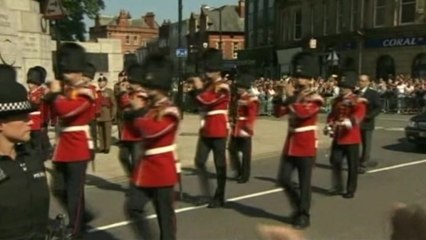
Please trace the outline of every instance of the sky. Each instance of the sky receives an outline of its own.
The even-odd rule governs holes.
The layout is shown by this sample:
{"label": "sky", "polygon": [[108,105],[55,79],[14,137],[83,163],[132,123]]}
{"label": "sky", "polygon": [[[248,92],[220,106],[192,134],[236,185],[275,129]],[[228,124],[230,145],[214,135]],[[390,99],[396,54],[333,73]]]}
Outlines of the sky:
{"label": "sky", "polygon": [[[164,20],[170,20],[174,22],[178,20],[178,0],[104,0],[106,7],[101,13],[103,15],[115,16],[119,13],[120,9],[128,10],[133,18],[139,18],[147,12],[153,12],[156,14],[156,18],[157,22],[161,25]],[[183,4],[183,19],[189,18],[191,12],[199,12],[200,7],[204,4],[208,5],[212,7],[219,7],[223,5],[237,5],[239,0],[182,0]],[[87,27],[93,26],[93,21],[87,19],[86,24]]]}

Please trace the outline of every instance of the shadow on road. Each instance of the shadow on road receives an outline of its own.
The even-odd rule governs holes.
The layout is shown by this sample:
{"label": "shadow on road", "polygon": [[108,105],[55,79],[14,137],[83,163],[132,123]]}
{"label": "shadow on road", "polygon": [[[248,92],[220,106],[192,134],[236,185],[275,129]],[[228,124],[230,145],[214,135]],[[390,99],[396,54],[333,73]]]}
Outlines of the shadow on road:
{"label": "shadow on road", "polygon": [[426,147],[421,147],[415,145],[415,144],[408,142],[405,138],[402,138],[398,139],[398,143],[393,144],[384,146],[383,145],[383,149],[394,151],[410,153],[426,153]]}
{"label": "shadow on road", "polygon": [[122,185],[110,182],[104,179],[94,175],[88,174],[87,173],[86,181],[86,185],[91,186],[93,186],[99,189],[114,191],[126,192],[128,190],[122,186]]}
{"label": "shadow on road", "polygon": [[227,202],[225,208],[230,209],[232,209],[246,216],[250,217],[261,218],[270,219],[283,223],[290,224],[291,220],[290,217],[277,215],[272,213],[267,212],[263,209],[258,208],[246,205],[236,202]]}

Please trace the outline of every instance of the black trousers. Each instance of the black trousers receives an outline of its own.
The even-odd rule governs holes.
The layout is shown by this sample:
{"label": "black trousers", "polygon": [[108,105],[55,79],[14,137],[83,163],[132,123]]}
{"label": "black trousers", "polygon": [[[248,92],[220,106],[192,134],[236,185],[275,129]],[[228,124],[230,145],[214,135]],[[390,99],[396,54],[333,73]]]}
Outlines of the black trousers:
{"label": "black trousers", "polygon": [[[42,148],[42,144],[43,134],[41,130],[32,130],[30,134],[30,146],[33,151],[38,152],[36,153],[41,155],[38,155],[44,157]],[[44,158],[43,160],[45,160]]]}
{"label": "black trousers", "polygon": [[336,142],[332,142],[332,148],[330,158],[330,162],[332,166],[332,180],[333,188],[337,190],[343,190],[343,183],[342,164],[344,159],[347,158],[348,172],[347,187],[346,192],[355,194],[357,186],[358,171],[359,159],[359,144],[338,145]]}
{"label": "black trousers", "polygon": [[210,151],[213,151],[214,164],[216,169],[217,181],[217,188],[214,197],[220,200],[224,200],[225,195],[226,179],[226,138],[209,138],[200,136],[198,140],[195,158],[195,165],[197,169],[200,182],[201,190],[203,195],[211,196],[211,192],[210,188],[208,172],[207,173],[206,164]]}
{"label": "black trousers", "polygon": [[142,151],[142,146],[140,142],[138,141],[121,141],[120,145],[119,154],[119,159],[122,166],[125,172],[130,176],[130,174],[134,171],[132,170],[136,167]]}
{"label": "black trousers", "polygon": [[176,239],[176,219],[173,205],[174,201],[174,186],[153,188],[141,188],[131,185],[126,204],[126,208],[129,218],[133,220],[132,226],[134,230],[142,239],[147,240],[154,239],[151,233],[148,222],[146,218],[146,206],[151,200],[154,205],[160,230],[160,240],[172,240]]}
{"label": "black trousers", "polygon": [[373,130],[361,130],[362,144],[362,151],[361,153],[360,164],[370,161],[370,156],[372,144],[372,140]]}
{"label": "black trousers", "polygon": [[72,231],[73,235],[80,236],[84,230],[85,204],[84,189],[84,185],[86,177],[86,172],[88,161],[81,161],[79,162],[55,162],[54,167],[58,178],[63,178],[58,180],[62,180],[64,185],[64,189],[60,192],[56,192],[55,194],[66,208],[68,213],[69,221],[69,227]]}
{"label": "black trousers", "polygon": [[[314,163],[315,157],[303,157],[287,156],[283,155],[281,161],[278,177],[279,176],[278,181],[283,188],[285,188],[285,192],[295,213],[299,215],[303,214],[304,215],[309,216],[311,203],[311,186],[312,168]],[[297,169],[299,181],[300,190],[298,191],[292,182],[292,176],[295,169]]]}
{"label": "black trousers", "polygon": [[[251,166],[252,143],[252,137],[231,137],[230,142],[228,146],[228,150],[232,166],[237,171],[238,177],[244,180],[248,180],[250,178]],[[239,153],[242,152],[242,159],[240,159]]]}

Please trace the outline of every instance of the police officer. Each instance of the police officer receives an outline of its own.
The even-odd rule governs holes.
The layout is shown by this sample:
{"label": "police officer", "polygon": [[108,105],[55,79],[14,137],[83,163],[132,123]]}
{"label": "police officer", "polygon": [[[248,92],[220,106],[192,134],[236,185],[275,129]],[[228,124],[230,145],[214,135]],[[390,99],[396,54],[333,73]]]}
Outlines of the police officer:
{"label": "police officer", "polygon": [[44,240],[46,236],[48,225],[49,199],[49,194],[43,161],[38,152],[34,151],[26,145],[21,143],[30,141],[31,121],[29,114],[34,110],[27,98],[27,91],[22,85],[16,82],[16,72],[12,67],[4,65],[0,65],[0,79],[2,86],[0,89],[0,202],[0,240],[7,240],[17,239],[28,240]]}
{"label": "police officer", "polygon": [[145,61],[143,67],[144,76],[143,85],[147,92],[149,101],[147,102],[141,98],[133,98],[131,101],[134,111],[131,113],[134,125],[143,137],[144,150],[140,162],[134,170],[130,191],[127,202],[127,207],[129,215],[134,221],[132,223],[135,230],[143,239],[154,239],[151,235],[145,217],[147,204],[151,199],[157,213],[160,232],[160,239],[165,240],[171,240],[176,239],[176,219],[174,209],[174,186],[177,182],[178,178],[176,162],[177,161],[176,150],[176,137],[180,120],[180,116],[178,108],[174,106],[168,96],[171,89],[172,81],[172,62],[161,55],[155,54],[150,54]]}
{"label": "police officer", "polygon": [[[250,176],[252,147],[252,137],[254,133],[254,125],[259,107],[259,102],[257,97],[249,94],[249,89],[256,78],[248,74],[243,74],[237,78],[236,84],[237,90],[237,111],[235,118],[235,122],[232,127],[232,135],[230,139],[230,143],[228,149],[231,160],[237,171],[237,183],[244,183],[248,182]],[[240,160],[239,153],[242,152],[242,161]]]}
{"label": "police officer", "polygon": [[360,125],[365,117],[367,106],[367,100],[356,95],[354,91],[357,84],[358,76],[356,72],[346,70],[343,74],[339,83],[340,90],[340,94],[334,101],[331,112],[327,118],[327,125],[324,133],[333,137],[333,140],[331,149],[330,162],[332,166],[332,188],[329,194],[336,195],[342,194],[343,191],[342,166],[343,159],[347,159],[348,165],[348,178],[346,191],[343,195],[344,198],[353,198],[355,194],[357,186],[357,180],[359,161],[359,147],[361,143],[361,136]]}
{"label": "police officer", "polygon": [[31,139],[30,143],[32,148],[45,156],[48,156],[45,154],[43,154],[42,146],[43,134],[42,128],[45,126],[43,117],[45,116],[43,113],[43,100],[46,90],[43,85],[45,81],[45,70],[41,67],[33,67],[28,70],[27,75],[27,82],[29,91],[28,95],[29,99],[35,110],[36,111],[29,113],[33,124],[31,126]]}
{"label": "police officer", "polygon": [[214,161],[217,179],[217,188],[213,198],[209,200],[208,208],[214,208],[223,207],[225,203],[225,192],[227,168],[226,167],[226,143],[229,131],[228,109],[230,100],[230,87],[221,76],[221,71],[223,64],[222,53],[216,49],[211,48],[204,51],[203,60],[205,75],[205,82],[198,78],[193,78],[193,85],[196,91],[196,99],[200,106],[200,113],[202,117],[201,125],[195,158],[195,165],[199,174],[201,188],[205,195],[211,196],[209,187],[208,174],[205,166],[210,152],[213,151]]}
{"label": "police officer", "polygon": [[[302,52],[294,57],[294,68],[293,72],[294,82],[288,82],[274,100],[274,116],[279,117],[284,115],[288,115],[288,131],[279,169],[279,177],[278,182],[285,188],[285,192],[293,209],[292,220],[292,224],[300,228],[304,228],[310,225],[311,185],[312,168],[315,160],[317,149],[317,142],[316,133],[319,113],[324,101],[311,87],[315,77],[319,74],[318,60],[313,54]],[[292,183],[292,175],[295,169],[297,169],[299,179],[300,191],[298,191]]]}
{"label": "police officer", "polygon": [[97,124],[99,136],[99,148],[100,152],[109,153],[112,139],[111,136],[112,127],[112,123],[115,117],[116,117],[117,107],[115,96],[113,90],[107,87],[108,80],[104,75],[98,79],[98,83],[99,91],[98,89],[99,105],[99,112],[97,118]]}
{"label": "police officer", "polygon": [[59,79],[65,82],[67,89],[62,93],[61,82],[56,80],[52,81],[49,95],[46,95],[46,101],[50,102],[53,109],[57,115],[60,123],[59,130],[59,135],[52,161],[54,162],[55,170],[63,176],[65,184],[65,191],[59,196],[67,209],[69,220],[68,231],[71,238],[76,239],[80,239],[83,233],[84,213],[85,208],[84,203],[84,186],[86,175],[87,164],[91,159],[91,150],[92,145],[89,125],[93,118],[93,109],[95,98],[91,89],[87,88],[82,75],[86,68],[86,53],[84,48],[75,43],[65,43],[58,49],[58,61],[59,65],[56,74]]}

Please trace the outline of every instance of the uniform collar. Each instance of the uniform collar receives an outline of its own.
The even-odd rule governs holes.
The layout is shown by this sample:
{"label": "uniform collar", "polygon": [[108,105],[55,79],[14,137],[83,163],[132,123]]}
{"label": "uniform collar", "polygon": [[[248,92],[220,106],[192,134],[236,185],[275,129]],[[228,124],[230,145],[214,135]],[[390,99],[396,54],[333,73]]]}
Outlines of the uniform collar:
{"label": "uniform collar", "polygon": [[[30,150],[28,144],[21,143],[17,143],[19,144],[16,144],[15,148],[17,156],[15,157],[18,159],[22,157],[22,156],[26,156],[30,155]],[[8,156],[4,155],[0,155],[0,161],[3,161],[10,160],[12,159]]]}

